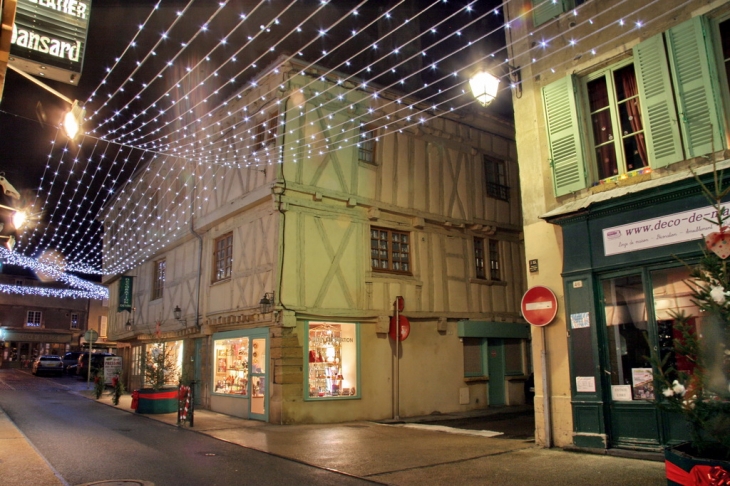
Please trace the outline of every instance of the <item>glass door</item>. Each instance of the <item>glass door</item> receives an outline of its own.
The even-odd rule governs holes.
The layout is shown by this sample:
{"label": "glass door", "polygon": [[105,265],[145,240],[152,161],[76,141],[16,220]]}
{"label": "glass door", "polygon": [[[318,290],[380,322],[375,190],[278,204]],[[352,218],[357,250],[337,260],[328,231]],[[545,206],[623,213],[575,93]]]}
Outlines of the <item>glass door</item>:
{"label": "glass door", "polygon": [[251,399],[250,406],[250,413],[252,418],[256,418],[266,420],[267,412],[266,374],[267,360],[267,338],[253,338],[251,347],[250,348],[251,356],[250,360],[251,364],[250,369],[250,395]]}
{"label": "glass door", "polygon": [[[610,444],[614,446],[655,449],[669,442],[682,440],[687,437],[687,430],[681,418],[668,415],[656,406],[655,399],[661,397],[661,390],[655,390],[654,373],[650,356],[655,355],[676,370],[690,371],[689,366],[674,350],[674,339],[680,337],[674,326],[673,312],[682,311],[689,315],[699,315],[699,310],[691,301],[691,290],[686,282],[689,278],[688,268],[680,267],[645,269],[641,272],[602,279],[601,284],[605,324],[604,328],[605,336],[603,350],[603,373],[609,419],[608,431]],[[693,320],[700,329],[702,320],[697,318]]]}
{"label": "glass door", "polygon": [[660,445],[660,426],[658,412],[653,402],[655,394],[652,368],[650,358],[656,335],[649,317],[646,298],[645,279],[642,272],[604,279],[602,285],[605,325],[605,337],[604,378],[608,384],[609,440],[613,446],[654,447]]}

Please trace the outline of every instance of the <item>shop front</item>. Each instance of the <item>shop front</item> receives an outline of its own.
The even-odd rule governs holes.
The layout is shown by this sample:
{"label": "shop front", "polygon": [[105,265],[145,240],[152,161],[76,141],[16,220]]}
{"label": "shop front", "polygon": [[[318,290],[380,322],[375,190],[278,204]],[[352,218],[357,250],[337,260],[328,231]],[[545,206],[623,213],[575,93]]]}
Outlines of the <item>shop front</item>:
{"label": "shop front", "polygon": [[[674,311],[683,311],[689,315],[699,316],[699,311],[691,301],[687,265],[696,262],[704,248],[703,236],[716,230],[705,218],[712,218],[714,210],[694,180],[685,180],[638,193],[628,194],[591,205],[579,211],[550,213],[544,218],[562,227],[564,245],[563,276],[570,362],[574,445],[584,447],[659,450],[662,446],[688,440],[688,429],[680,417],[670,415],[656,405],[655,398],[661,398],[662,390],[654,388],[652,355],[658,357],[677,370],[689,370],[689,365],[674,351],[673,340],[679,337],[672,315]],[[697,316],[693,324],[702,333],[702,320]]]}
{"label": "shop front", "polygon": [[269,407],[268,385],[269,381],[269,342],[267,329],[253,329],[222,332],[213,335],[213,355],[210,407],[213,411],[244,418],[268,421]]}
{"label": "shop front", "polygon": [[0,351],[0,366],[5,368],[18,367],[30,368],[34,360],[40,355],[61,355],[70,350],[73,338],[73,333],[61,331],[51,331],[39,332],[9,329],[3,329],[2,349]]}

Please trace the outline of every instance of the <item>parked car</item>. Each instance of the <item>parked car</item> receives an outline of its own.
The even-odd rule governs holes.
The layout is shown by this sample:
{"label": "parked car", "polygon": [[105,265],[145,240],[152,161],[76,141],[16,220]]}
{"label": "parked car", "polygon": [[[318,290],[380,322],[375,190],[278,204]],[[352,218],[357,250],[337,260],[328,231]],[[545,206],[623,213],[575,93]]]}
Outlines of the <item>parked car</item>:
{"label": "parked car", "polygon": [[54,355],[42,355],[35,359],[32,365],[32,374],[37,375],[44,372],[49,373],[56,374],[60,376],[63,372],[63,362],[60,356]]}
{"label": "parked car", "polygon": [[62,359],[64,371],[67,373],[75,372],[76,366],[78,363],[78,359],[82,352],[76,351],[74,352],[69,352],[65,353]]}
{"label": "parked car", "polygon": [[[98,370],[102,370],[104,366],[104,358],[116,356],[116,354],[99,352],[101,353],[93,353],[91,361],[91,374]],[[89,364],[89,352],[84,352],[79,356],[75,374],[82,377],[86,377],[89,372],[88,368]]]}

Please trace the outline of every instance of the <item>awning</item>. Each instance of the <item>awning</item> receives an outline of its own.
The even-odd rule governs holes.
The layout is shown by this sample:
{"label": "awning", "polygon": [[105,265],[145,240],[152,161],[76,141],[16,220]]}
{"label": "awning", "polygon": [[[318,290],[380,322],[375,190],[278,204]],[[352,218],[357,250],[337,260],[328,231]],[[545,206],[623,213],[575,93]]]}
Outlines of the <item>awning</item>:
{"label": "awning", "polygon": [[30,342],[53,343],[62,343],[67,344],[72,342],[73,334],[70,332],[60,333],[37,331],[39,332],[27,331],[19,331],[5,328],[3,334],[3,340],[9,342]]}
{"label": "awning", "polygon": [[458,337],[504,338],[530,339],[530,324],[471,320],[458,321]]}

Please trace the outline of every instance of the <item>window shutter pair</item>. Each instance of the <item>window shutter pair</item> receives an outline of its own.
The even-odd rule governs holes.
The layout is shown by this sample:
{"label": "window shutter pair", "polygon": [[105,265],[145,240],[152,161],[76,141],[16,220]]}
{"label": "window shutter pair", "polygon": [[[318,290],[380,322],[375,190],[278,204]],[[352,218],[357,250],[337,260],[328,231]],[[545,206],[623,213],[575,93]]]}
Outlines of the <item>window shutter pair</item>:
{"label": "window shutter pair", "polygon": [[533,8],[532,12],[533,18],[533,25],[536,27],[558,16],[562,13],[566,11],[562,0],[532,0]]}
{"label": "window shutter pair", "polygon": [[[712,60],[712,47],[709,39],[705,37],[706,21],[701,17],[696,17],[637,45],[634,49],[634,63],[640,97],[646,141],[652,168],[661,168],[689,157],[699,156],[723,148],[725,144],[719,94],[710,80],[717,79]],[[582,131],[575,96],[576,82],[573,76],[568,76],[542,88],[552,172],[556,197],[585,188],[588,180],[580,135]],[[663,47],[665,35],[667,44],[667,50]]]}

